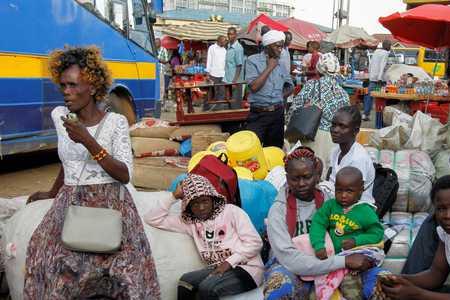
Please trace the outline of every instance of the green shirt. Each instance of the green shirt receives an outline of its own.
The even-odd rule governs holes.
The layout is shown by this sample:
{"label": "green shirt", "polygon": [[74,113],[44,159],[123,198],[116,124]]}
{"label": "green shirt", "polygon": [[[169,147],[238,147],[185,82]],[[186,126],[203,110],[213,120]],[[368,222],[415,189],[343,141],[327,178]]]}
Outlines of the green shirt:
{"label": "green shirt", "polygon": [[343,207],[334,199],[330,199],[324,203],[322,207],[316,212],[312,220],[310,231],[310,239],[312,246],[316,252],[325,248],[325,233],[328,231],[333,242],[335,253],[341,252],[342,248],[341,244],[343,240],[353,238],[355,241],[355,246],[359,246],[378,243],[382,241],[384,237],[384,230],[373,207],[366,203],[359,203],[353,206],[350,211],[344,214]]}

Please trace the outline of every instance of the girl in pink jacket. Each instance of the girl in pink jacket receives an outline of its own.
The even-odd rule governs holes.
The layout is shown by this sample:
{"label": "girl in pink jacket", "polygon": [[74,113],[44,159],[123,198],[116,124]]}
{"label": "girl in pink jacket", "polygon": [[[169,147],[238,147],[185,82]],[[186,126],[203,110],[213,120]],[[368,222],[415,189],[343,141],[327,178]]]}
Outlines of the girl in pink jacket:
{"label": "girl in pink jacket", "polygon": [[[208,266],[204,269],[184,274],[179,280],[178,289],[178,300],[196,299],[196,295],[201,299],[213,300],[223,296],[239,294],[253,289],[261,284],[264,267],[259,253],[262,247],[262,240],[245,212],[240,208],[231,204],[225,204],[225,197],[219,194],[207,179],[199,175],[189,174],[173,194],[167,193],[167,197],[159,199],[157,207],[146,214],[144,220],[149,224],[157,228],[189,234],[193,238],[202,259]],[[181,215],[169,215],[170,206],[182,198]]]}

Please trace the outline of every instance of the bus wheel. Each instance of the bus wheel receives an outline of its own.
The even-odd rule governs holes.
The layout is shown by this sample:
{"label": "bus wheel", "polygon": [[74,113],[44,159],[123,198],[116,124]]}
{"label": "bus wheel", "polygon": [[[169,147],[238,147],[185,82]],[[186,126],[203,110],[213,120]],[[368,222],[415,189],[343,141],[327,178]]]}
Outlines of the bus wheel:
{"label": "bus wheel", "polygon": [[108,98],[108,102],[107,104],[110,111],[118,113],[124,115],[127,119],[130,126],[136,123],[136,119],[137,119],[136,115],[132,101],[131,95],[127,91],[123,89],[115,89],[109,94]]}

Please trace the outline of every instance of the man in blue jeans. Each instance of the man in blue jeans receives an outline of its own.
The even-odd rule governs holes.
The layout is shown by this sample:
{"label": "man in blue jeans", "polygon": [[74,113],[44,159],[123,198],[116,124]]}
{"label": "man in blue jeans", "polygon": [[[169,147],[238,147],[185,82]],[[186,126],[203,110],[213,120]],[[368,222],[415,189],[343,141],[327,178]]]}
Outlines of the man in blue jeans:
{"label": "man in blue jeans", "polygon": [[374,53],[370,62],[369,67],[369,79],[368,94],[364,98],[364,112],[362,116],[362,121],[369,121],[370,114],[373,104],[373,99],[370,95],[370,93],[383,84],[384,74],[388,66],[388,59],[391,47],[391,41],[385,39],[382,44],[382,49],[377,49]]}

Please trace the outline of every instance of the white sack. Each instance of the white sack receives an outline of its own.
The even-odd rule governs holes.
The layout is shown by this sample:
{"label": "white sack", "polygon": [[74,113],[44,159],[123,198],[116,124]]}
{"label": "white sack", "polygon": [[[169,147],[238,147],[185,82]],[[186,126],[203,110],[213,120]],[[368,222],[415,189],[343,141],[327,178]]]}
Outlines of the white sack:
{"label": "white sack", "polygon": [[[159,230],[148,225],[144,224],[146,234],[150,242],[153,257],[155,262],[161,289],[161,299],[166,300],[175,300],[177,283],[182,274],[199,269],[204,267],[201,261],[192,239],[188,235]],[[9,243],[15,243],[17,250],[15,257],[10,257],[6,262],[6,273],[11,295],[13,300],[17,300],[22,299],[26,253],[27,246],[33,232],[42,220],[44,216],[52,204],[52,200],[41,200],[33,203],[18,211],[7,223],[4,229],[4,238],[1,246],[3,252]],[[133,195],[136,206],[141,216],[155,204],[155,201],[162,192],[138,192],[129,185],[128,187]],[[236,300],[251,299],[257,300],[262,299],[262,288],[240,295],[226,298],[226,300]]]}

